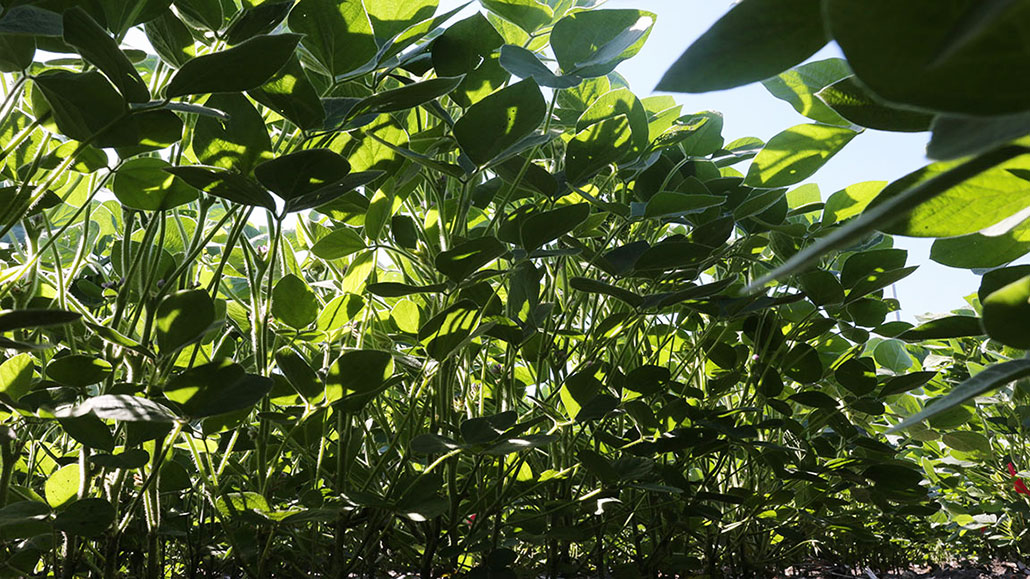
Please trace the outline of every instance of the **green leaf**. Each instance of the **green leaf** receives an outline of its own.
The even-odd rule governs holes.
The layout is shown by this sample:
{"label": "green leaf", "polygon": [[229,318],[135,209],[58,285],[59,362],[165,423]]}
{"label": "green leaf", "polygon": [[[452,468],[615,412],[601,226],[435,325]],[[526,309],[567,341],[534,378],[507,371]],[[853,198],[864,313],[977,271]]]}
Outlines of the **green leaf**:
{"label": "green leaf", "polygon": [[822,306],[842,303],[845,297],[844,289],[835,275],[825,270],[814,270],[799,275],[799,286],[813,303]]}
{"label": "green leaf", "polygon": [[626,115],[620,115],[594,124],[576,134],[568,144],[566,151],[566,178],[570,184],[581,185],[608,166],[621,160],[633,150],[634,146],[630,122]]}
{"label": "green leaf", "polygon": [[913,366],[912,358],[909,354],[903,342],[893,339],[885,340],[876,345],[873,352],[873,357],[878,364],[895,372],[900,373],[906,371]]}
{"label": "green leaf", "polygon": [[276,283],[272,293],[272,313],[276,319],[293,328],[299,330],[308,326],[317,319],[320,305],[316,295],[302,279],[292,274],[287,274]]}
{"label": "green leaf", "polygon": [[301,38],[299,34],[258,35],[236,46],[226,50],[196,57],[182,65],[166,86],[165,97],[172,98],[189,95],[224,92],[229,93],[253,89],[267,82],[289,61]]}
{"label": "green leaf", "polygon": [[980,453],[990,456],[992,452],[991,444],[988,438],[981,433],[969,431],[957,431],[945,433],[942,437],[941,441],[948,447],[961,452]]}
{"label": "green leaf", "polygon": [[448,277],[457,282],[463,281],[482,267],[507,253],[507,247],[494,237],[481,237],[458,245],[437,255],[435,262],[436,269]]}
{"label": "green leaf", "polygon": [[[0,34],[0,72],[20,72],[30,67],[33,63],[36,52],[36,42],[32,36],[20,36]],[[3,19],[0,19],[0,26],[3,26]]]}
{"label": "green leaf", "polygon": [[163,61],[177,69],[196,56],[195,41],[188,27],[168,9],[162,15],[145,23],[144,30],[147,38],[154,49]]}
{"label": "green leaf", "polygon": [[665,74],[656,90],[676,92],[705,92],[732,88],[772,77],[804,61],[821,49],[828,40],[823,24],[820,0],[747,0],[737,4],[687,49]]}
{"label": "green leaf", "polygon": [[520,228],[520,236],[523,247],[527,252],[531,252],[571,232],[590,217],[591,209],[589,202],[576,204],[561,206],[553,210],[535,213],[526,218]]}
{"label": "green leaf", "polygon": [[872,94],[851,75],[835,83],[824,88],[817,93],[818,99],[842,117],[859,126],[878,130],[900,132],[917,132],[928,131],[933,120],[933,114],[891,106]]}
{"label": "green leaf", "polygon": [[341,226],[334,229],[327,235],[322,238],[312,246],[311,251],[317,257],[329,260],[340,259],[366,248],[365,242],[357,232],[350,228]]}
{"label": "green leaf", "polygon": [[[998,223],[1030,205],[1030,187],[1025,179],[1017,175],[1027,165],[1025,160],[1017,159],[981,173],[954,185],[915,207],[902,219],[895,224],[882,227],[882,231],[895,234],[918,237],[950,237],[975,233]],[[948,173],[961,166],[960,161],[933,163],[892,183],[880,193],[869,207],[875,207],[894,197]]]}
{"label": "green leaf", "polygon": [[851,254],[840,270],[840,281],[846,288],[851,289],[874,275],[902,268],[908,258],[908,251],[904,249],[889,248],[891,249],[872,249]]}
{"label": "green leaf", "polygon": [[504,44],[504,39],[479,11],[471,16],[455,23],[447,28],[433,43],[431,50],[433,66],[438,75],[449,76],[467,75],[483,65],[493,52]]}
{"label": "green leaf", "polygon": [[261,86],[248,90],[247,94],[263,105],[275,111],[302,129],[311,130],[321,128],[325,120],[325,110],[317,92],[301,65],[299,58],[294,54],[280,70]]}
{"label": "green leaf", "polygon": [[804,124],[793,127],[774,136],[765,146],[754,160],[749,170],[744,184],[752,187],[769,188],[785,187],[799,183],[809,178],[859,133],[846,128],[814,124]]}
{"label": "green leaf", "polygon": [[192,138],[193,150],[201,164],[237,171],[244,174],[250,174],[257,164],[272,158],[272,145],[263,119],[249,99],[240,94],[217,94],[209,97],[204,101],[204,105],[224,112],[231,117],[227,121],[203,115],[197,119]]}
{"label": "green leaf", "polygon": [[50,507],[55,509],[69,503],[77,496],[80,479],[80,471],[78,463],[73,463],[64,466],[50,474],[46,481],[44,488],[46,500]]}
{"label": "green leaf", "polygon": [[109,394],[88,398],[73,408],[64,412],[59,412],[58,416],[73,416],[93,415],[100,419],[133,422],[165,423],[174,421],[175,417],[171,411],[163,405],[145,398],[130,395],[118,394]]}
{"label": "green leaf", "polygon": [[822,89],[850,75],[851,71],[845,60],[838,58],[829,59],[803,64],[762,82],[766,89],[774,96],[789,103],[799,114],[825,124],[848,127],[850,122],[825,104],[816,94]]}
{"label": "green leaf", "polygon": [[257,35],[270,33],[286,18],[293,5],[293,0],[268,0],[256,5],[248,7],[244,4],[244,9],[236,18],[225,32],[225,39],[228,44],[238,44]]}
{"label": "green leaf", "polygon": [[328,149],[308,149],[276,157],[257,166],[254,172],[256,178],[261,184],[287,202],[306,196],[333,185],[346,177],[350,171],[350,164],[340,155]]}
{"label": "green leaf", "polygon": [[910,491],[914,489],[921,489],[920,483],[924,480],[923,473],[902,464],[888,463],[879,463],[864,469],[862,475],[875,483],[878,488],[900,491]]}
{"label": "green leaf", "polygon": [[910,342],[918,342],[926,340],[932,340],[982,336],[984,331],[978,318],[970,316],[952,315],[926,322],[908,330],[897,336],[899,339]]}
{"label": "green leaf", "polygon": [[970,21],[968,11],[977,4],[977,0],[956,0],[943,7],[937,0],[913,0],[900,4],[887,0],[860,2],[853,0],[828,0],[824,3],[824,15],[830,32],[843,51],[858,78],[878,95],[890,101],[940,111],[976,115],[1016,113],[1027,109],[1025,96],[1030,87],[1030,61],[1027,48],[1019,38],[1014,23],[1030,19],[1030,6],[1021,3],[1004,18],[997,18],[981,28],[975,37],[954,48],[955,32]]}
{"label": "green leaf", "polygon": [[305,35],[302,43],[328,71],[334,77],[349,73],[365,65],[375,57],[378,51],[370,21],[361,0],[298,0],[289,16],[288,21],[291,30]]}
{"label": "green leaf", "polygon": [[389,298],[406,296],[424,293],[443,293],[447,288],[446,284],[436,284],[424,286],[415,286],[407,284],[395,282],[380,282],[376,283],[368,284],[367,288],[368,292],[376,296]]}
{"label": "green leaf", "polygon": [[688,194],[671,191],[664,191],[656,194],[647,202],[644,214],[645,218],[665,219],[700,213],[710,208],[726,204],[726,198],[721,196],[701,194]]}
{"label": "green leaf", "polygon": [[36,36],[61,36],[63,32],[63,22],[60,14],[43,8],[27,5],[12,5],[12,3],[5,3],[5,9],[3,15],[0,19],[0,34]]}
{"label": "green leaf", "polygon": [[336,330],[355,318],[364,306],[364,299],[358,294],[347,294],[335,297],[321,309],[316,325],[319,330],[328,332]]}
{"label": "green leaf", "polygon": [[952,267],[966,269],[999,267],[1007,264],[1025,255],[1030,252],[1030,220],[1025,220],[1001,235],[986,235],[982,233],[976,233],[964,236],[936,239],[931,247],[930,258],[935,262]]}
{"label": "green leaf", "polygon": [[366,3],[366,9],[377,39],[381,44],[392,40],[413,25],[432,18],[438,7],[438,0],[379,0]]}
{"label": "green leaf", "polygon": [[196,419],[219,415],[251,408],[271,391],[274,382],[268,378],[246,373],[242,367],[225,360],[194,367],[170,379],[165,385],[163,390],[165,397],[179,405],[183,415],[191,419]]}
{"label": "green leaf", "polygon": [[475,302],[466,299],[460,301],[441,312],[429,320],[419,331],[418,337],[430,356],[439,361],[446,358],[471,335],[473,330],[477,327],[481,313]]}
{"label": "green leaf", "polygon": [[991,339],[1015,348],[1030,349],[1030,328],[1027,324],[1030,320],[1030,276],[1026,276],[990,293],[982,303],[982,316],[983,328]]}
{"label": "green leaf", "polygon": [[547,107],[539,88],[531,78],[509,86],[481,100],[468,109],[453,127],[454,136],[465,154],[477,165],[484,165],[535,131],[544,120]]}
{"label": "green leaf", "polygon": [[573,75],[569,76],[561,76],[556,74],[549,68],[532,52],[520,46],[512,45],[505,45],[501,47],[499,62],[502,67],[512,74],[524,79],[533,79],[540,86],[558,89],[568,89],[579,85],[583,81],[582,77]]}
{"label": "green leaf", "polygon": [[463,447],[453,439],[436,434],[425,433],[415,436],[410,443],[410,448],[413,453],[422,455],[445,454]]}
{"label": "green leaf", "polygon": [[639,154],[644,152],[650,143],[648,117],[648,113],[639,99],[629,89],[617,89],[604,94],[594,101],[580,117],[576,124],[576,131],[582,131],[599,122],[625,115],[628,120],[632,134],[633,147],[632,154]]}
{"label": "green leaf", "polygon": [[111,364],[105,360],[88,354],[73,354],[52,359],[46,368],[46,375],[51,379],[61,384],[82,388],[102,381],[112,373],[113,369]]}
{"label": "green leaf", "polygon": [[76,501],[70,505],[56,516],[54,520],[54,528],[72,535],[87,537],[98,537],[104,534],[116,519],[116,510],[107,500],[98,498],[89,498]]}
{"label": "green leaf", "polygon": [[252,180],[234,170],[208,166],[196,165],[185,166],[171,167],[164,170],[180,178],[190,185],[214,196],[245,205],[262,207],[272,211],[276,211],[276,203],[269,193]]}
{"label": "green leaf", "polygon": [[81,318],[81,314],[62,310],[26,309],[0,311],[0,333],[21,329],[29,329],[70,324],[77,321]]}
{"label": "green leaf", "polygon": [[290,348],[283,348],[275,354],[276,364],[299,395],[303,397],[310,403],[318,403],[325,394],[325,389],[318,376],[308,363],[298,354]]}
{"label": "green leaf", "polygon": [[879,395],[882,398],[907,392],[922,386],[938,375],[937,372],[929,371],[931,372],[917,372],[893,377],[886,381]]}
{"label": "green leaf", "polygon": [[525,31],[531,33],[551,23],[554,13],[550,6],[535,0],[480,0],[481,4],[488,10],[517,25]]}
{"label": "green leaf", "polygon": [[34,358],[28,354],[18,354],[0,364],[0,396],[5,397],[11,401],[16,401],[30,391],[34,374]]}
{"label": "green leaf", "polygon": [[580,277],[574,277],[570,279],[570,286],[574,289],[585,292],[606,295],[613,297],[635,308],[642,305],[644,298],[628,290],[596,280]]}
{"label": "green leaf", "polygon": [[[51,510],[45,503],[34,500],[12,502],[0,509],[0,530],[9,529],[29,523],[38,523],[46,530],[49,526],[47,520]],[[10,538],[6,531],[4,536]]]}
{"label": "green leaf", "polygon": [[827,200],[824,207],[822,218],[822,222],[828,224],[837,223],[859,215],[886,186],[888,182],[878,181],[870,181],[851,185],[831,195]]}
{"label": "green leaf", "polygon": [[144,211],[164,211],[196,201],[198,195],[195,189],[182,180],[167,171],[170,166],[167,162],[159,158],[148,157],[131,159],[123,163],[116,172],[112,184],[112,190],[116,198],[126,207]]}
{"label": "green leaf", "polygon": [[619,63],[636,55],[644,45],[656,20],[655,14],[646,11],[627,9],[596,9],[571,13],[559,20],[552,29],[550,38],[552,50],[564,74],[580,76],[586,78],[603,76],[612,72]]}
{"label": "green leaf", "polygon": [[174,5],[179,12],[185,18],[199,27],[215,32],[219,31],[222,27],[225,17],[222,3],[205,0],[173,0]]}
{"label": "green leaf", "polygon": [[201,339],[215,321],[215,311],[214,304],[207,292],[200,290],[185,290],[168,295],[163,299],[157,309],[155,323],[158,348],[162,354],[168,355],[189,344]]}
{"label": "green leaf", "polygon": [[931,141],[927,146],[927,156],[933,159],[946,160],[983,153],[993,148],[1015,140],[1030,134],[1030,112],[994,117],[974,117],[939,115],[933,120]]}
{"label": "green leaf", "polygon": [[802,384],[809,384],[819,381],[823,374],[823,367],[817,350],[808,344],[800,343],[794,346],[784,357],[782,364],[783,373],[788,377]]}
{"label": "green leaf", "polygon": [[102,420],[91,414],[86,414],[75,417],[61,417],[57,419],[66,434],[77,442],[86,447],[110,452],[114,450],[115,440],[109,428]]}
{"label": "green leaf", "polygon": [[876,365],[872,358],[865,357],[847,360],[835,370],[835,378],[839,384],[857,396],[862,396],[875,390],[877,384]]}
{"label": "green leaf", "polygon": [[45,99],[53,114],[53,119],[61,133],[77,141],[90,141],[99,146],[111,146],[110,139],[118,140],[121,136],[104,130],[113,127],[115,122],[127,115],[128,111],[127,103],[103,75],[95,71],[78,73],[56,70],[50,70],[34,78],[33,82]]}
{"label": "green leaf", "polygon": [[150,93],[145,83],[133,65],[120,49],[117,42],[80,7],[76,6],[63,13],[63,37],[65,42],[76,48],[85,60],[102,71],[119,90],[124,98],[131,102],[144,103],[150,101]]}
{"label": "green leaf", "polygon": [[325,383],[326,399],[330,404],[353,397],[373,394],[384,388],[394,371],[394,361],[391,353],[377,350],[354,350],[343,353],[330,367]]}
{"label": "green leaf", "polygon": [[428,103],[449,94],[459,86],[464,79],[464,75],[463,76],[441,77],[413,83],[400,88],[378,92],[356,103],[348,116],[352,118],[366,114],[378,114],[408,110]]}

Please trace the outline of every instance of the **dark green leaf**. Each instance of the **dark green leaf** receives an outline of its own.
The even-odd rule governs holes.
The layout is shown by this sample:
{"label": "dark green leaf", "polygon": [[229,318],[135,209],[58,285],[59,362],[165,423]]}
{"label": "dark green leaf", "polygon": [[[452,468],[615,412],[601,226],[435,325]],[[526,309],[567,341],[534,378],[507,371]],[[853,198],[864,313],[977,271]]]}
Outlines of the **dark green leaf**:
{"label": "dark green leaf", "polygon": [[155,323],[158,348],[163,355],[168,355],[181,348],[200,339],[208,330],[215,320],[214,304],[207,292],[200,290],[186,290],[170,294],[164,298],[157,309]]}
{"label": "dark green leaf", "polygon": [[112,365],[105,360],[88,354],[73,354],[53,359],[47,366],[46,371],[47,376],[58,383],[76,387],[83,387],[101,382],[112,373]]}
{"label": "dark green leaf", "polygon": [[303,44],[334,77],[354,71],[365,65],[375,57],[378,51],[370,21],[361,0],[301,0],[294,5],[288,19],[290,29],[304,35]]}
{"label": "dark green leaf", "polygon": [[941,111],[978,115],[1013,113],[1027,110],[1025,95],[1030,86],[1030,62],[1027,58],[1027,48],[1018,36],[1019,24],[1030,17],[1030,5],[1020,3],[1003,18],[993,19],[972,38],[953,48],[956,31],[969,22],[969,10],[974,10],[979,0],[954,0],[943,6],[936,0],[913,0],[900,4],[887,0],[829,0],[824,3],[824,13],[830,32],[842,49],[855,73],[862,82],[886,100]]}
{"label": "dark green leaf", "polygon": [[134,102],[148,102],[150,98],[149,90],[134,66],[120,49],[117,42],[83,10],[76,6],[66,11],[63,16],[63,35],[65,42],[76,48],[86,61],[95,66],[104,73],[119,90],[127,101]]}
{"label": "dark green leaf", "polygon": [[772,77],[802,62],[822,48],[828,40],[824,30],[820,0],[746,0],[736,5],[696,41],[687,50],[665,74],[658,86],[657,90],[679,92],[704,92],[731,88]]}
{"label": "dark green leaf", "polygon": [[898,338],[906,341],[915,342],[927,340],[946,339],[982,336],[984,332],[979,319],[971,316],[955,315],[933,320],[919,325],[900,334]]}
{"label": "dark green leaf", "polygon": [[842,117],[859,126],[879,130],[901,132],[919,132],[929,130],[934,115],[918,111],[891,106],[873,95],[851,75],[820,90],[817,94],[819,100]]}
{"label": "dark green leaf", "polygon": [[206,116],[198,117],[192,137],[192,147],[201,164],[232,170],[247,175],[260,163],[271,158],[272,145],[263,119],[249,99],[240,94],[217,94],[209,97],[204,101],[204,105],[224,112],[231,117],[227,120]]}
{"label": "dark green leaf", "polygon": [[463,281],[482,267],[507,253],[507,247],[494,237],[481,237],[458,245],[451,249],[440,253],[435,260],[435,265],[438,271],[457,282]]}
{"label": "dark green leaf", "polygon": [[546,104],[536,82],[530,79],[509,86],[485,98],[469,108],[455,124],[453,130],[456,140],[468,157],[478,165],[484,165],[535,131],[543,121],[546,114]]}
{"label": "dark green leaf", "polygon": [[809,178],[859,133],[850,129],[816,124],[805,124],[793,127],[774,136],[765,146],[754,160],[745,179],[745,184],[752,187],[769,188],[785,187],[799,183]]}
{"label": "dark green leaf", "polygon": [[514,45],[505,45],[501,49],[499,62],[504,69],[514,75],[524,79],[531,78],[540,86],[558,89],[568,89],[579,85],[583,79],[578,76],[559,76],[552,71],[532,52],[522,47]]}
{"label": "dark green leaf", "polygon": [[319,258],[332,260],[342,258],[362,250],[366,247],[364,241],[356,231],[347,227],[337,227],[311,247],[311,252]]}
{"label": "dark green leaf", "polygon": [[276,204],[270,194],[256,183],[245,176],[233,170],[207,166],[193,165],[166,168],[166,170],[192,186],[214,196],[245,205],[259,206],[275,212]]}
{"label": "dark green leaf", "polygon": [[261,184],[287,202],[305,196],[334,184],[346,177],[350,170],[350,165],[345,158],[328,149],[307,149],[284,155],[258,165],[255,169],[255,176]]}
{"label": "dark green leaf", "polygon": [[165,95],[169,98],[195,94],[244,91],[258,87],[272,78],[289,60],[301,38],[299,34],[258,35],[230,49],[196,57],[182,65],[166,86]]}
{"label": "dark green leaf", "polygon": [[91,414],[101,419],[131,422],[146,422],[161,423],[172,422],[175,416],[169,409],[158,403],[145,398],[121,394],[108,394],[89,398],[64,414],[59,413],[58,416],[79,416]]}
{"label": "dark green leaf", "polygon": [[317,319],[320,305],[316,295],[302,279],[292,274],[288,274],[279,280],[273,289],[272,296],[272,313],[278,320],[295,329],[299,330],[308,326]]}
{"label": "dark green leaf", "polygon": [[586,78],[603,76],[613,71],[619,63],[636,55],[642,49],[657,17],[651,12],[629,9],[600,9],[575,12],[567,15],[557,22],[550,33],[551,47],[564,74],[580,76]]}
{"label": "dark green leaf", "polygon": [[171,166],[165,161],[158,158],[136,158],[123,163],[115,174],[112,186],[113,193],[123,205],[130,208],[145,211],[161,211],[171,209],[191,202],[197,199],[198,195],[195,189],[166,170]]}
{"label": "dark green leaf", "polygon": [[194,419],[204,418],[250,408],[270,392],[274,384],[271,379],[247,373],[239,366],[229,361],[220,361],[194,367],[170,379],[164,387],[164,396],[178,404],[184,416]]}
{"label": "dark green leaf", "polygon": [[469,337],[478,324],[480,314],[480,310],[476,303],[467,299],[458,302],[435,316],[420,328],[418,338],[425,347],[430,356],[437,360],[443,360]]}
{"label": "dark green leaf", "polygon": [[1017,113],[1017,114],[992,117],[974,117],[939,115],[933,120],[931,141],[927,146],[927,156],[934,159],[947,160],[978,154],[1030,134],[1030,113]]}
{"label": "dark green leaf", "polygon": [[280,70],[261,86],[248,90],[247,94],[263,105],[275,111],[302,129],[311,130],[321,128],[325,121],[325,110],[318,94],[296,56],[292,56]]}
{"label": "dark green leaf", "polygon": [[96,498],[88,498],[73,502],[54,518],[54,527],[71,535],[86,537],[98,537],[104,534],[116,519],[116,510],[107,500]]}
{"label": "dark green leaf", "polygon": [[554,210],[535,213],[531,215],[525,220],[520,228],[520,236],[523,248],[531,252],[571,232],[588,218],[591,211],[590,204],[586,203],[562,206]]}
{"label": "dark green leaf", "polygon": [[374,350],[352,350],[344,353],[333,363],[325,380],[327,402],[334,403],[352,397],[374,393],[383,388],[394,372],[393,356],[389,352]]}
{"label": "dark green leaf", "polygon": [[937,372],[916,372],[890,378],[884,385],[880,393],[880,398],[903,393],[922,386],[935,377]]}

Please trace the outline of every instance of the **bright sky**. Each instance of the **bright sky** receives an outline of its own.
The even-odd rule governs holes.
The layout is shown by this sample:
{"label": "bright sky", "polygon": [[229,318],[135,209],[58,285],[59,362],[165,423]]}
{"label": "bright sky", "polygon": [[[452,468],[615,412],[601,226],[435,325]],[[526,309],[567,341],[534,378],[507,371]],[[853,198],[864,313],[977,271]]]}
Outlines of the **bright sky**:
{"label": "bright sky", "polygon": [[[641,97],[650,95],[663,74],[683,51],[732,6],[731,0],[609,0],[605,8],[634,8],[656,12],[658,19],[646,45],[637,56],[621,65],[617,71],[627,78],[634,92]],[[928,133],[891,133],[868,130],[849,144],[814,176],[812,181],[820,185],[824,198],[847,185],[864,181],[891,181],[927,164],[924,152]],[[777,133],[794,125],[812,122],[794,111],[790,105],[773,97],[758,83],[731,90],[695,95],[675,94],[687,113],[715,109],[725,116],[724,136],[729,140],[752,135],[766,141]],[[975,293],[980,279],[968,271],[944,267],[929,260],[930,239],[897,238],[896,245],[909,249],[909,265],[920,265],[916,272],[898,284],[895,289],[903,307],[902,318],[911,321],[925,313],[942,313],[965,306],[964,296]],[[830,45],[812,59],[817,60],[841,55],[836,46]],[[459,5],[458,0],[441,0],[441,10]]]}

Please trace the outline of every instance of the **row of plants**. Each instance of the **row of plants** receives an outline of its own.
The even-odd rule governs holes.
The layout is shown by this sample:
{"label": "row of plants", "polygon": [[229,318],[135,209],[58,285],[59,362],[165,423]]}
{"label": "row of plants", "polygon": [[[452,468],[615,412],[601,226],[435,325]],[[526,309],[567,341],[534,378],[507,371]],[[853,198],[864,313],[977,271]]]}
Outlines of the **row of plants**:
{"label": "row of plants", "polygon": [[[810,119],[769,139],[725,138],[718,112],[685,113],[671,96],[637,97],[615,69],[641,49],[658,16],[583,0],[481,0],[479,12],[439,11],[436,0],[95,0],[0,0],[0,524],[0,567],[4,576],[378,576],[397,572],[481,577],[764,573],[817,556],[879,566],[1026,551],[1025,440],[1030,394],[1022,384],[1029,268],[1017,265],[988,271],[969,309],[916,326],[889,319],[902,307],[883,290],[915,270],[890,235],[936,236],[933,259],[956,267],[997,268],[1030,251],[1021,234],[1028,175],[1017,83],[984,63],[1008,62],[1015,2],[950,2],[948,10],[838,0],[743,0],[687,51],[659,88],[703,92],[758,81]],[[825,196],[810,179],[834,154],[866,129],[932,132],[930,151],[939,161],[893,183],[865,182]],[[832,38],[847,58],[803,63]],[[928,61],[948,72],[915,75]],[[885,32],[895,45],[862,40]]]}

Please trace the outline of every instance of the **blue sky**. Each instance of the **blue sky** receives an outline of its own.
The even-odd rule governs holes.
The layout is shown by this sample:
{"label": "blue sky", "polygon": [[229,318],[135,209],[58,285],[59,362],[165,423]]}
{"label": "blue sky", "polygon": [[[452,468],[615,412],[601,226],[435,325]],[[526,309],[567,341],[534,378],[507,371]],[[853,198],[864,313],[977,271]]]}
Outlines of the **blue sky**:
{"label": "blue sky", "polygon": [[[733,5],[729,0],[609,0],[605,8],[636,8],[657,13],[657,21],[647,44],[636,57],[620,65],[618,72],[628,79],[633,90],[641,97],[650,95],[663,74],[682,52]],[[892,181],[928,163],[924,154],[928,133],[889,133],[869,130],[855,139],[816,174],[812,181],[820,185],[824,198],[847,185],[864,181]],[[775,98],[758,83],[731,90],[694,95],[675,94],[685,111],[717,110],[725,115],[724,136],[729,140],[752,135],[766,141],[779,132],[792,126],[811,121],[795,112],[788,104]],[[909,264],[921,266],[916,272],[898,284],[896,290],[903,308],[902,318],[911,321],[925,313],[941,313],[965,306],[964,296],[976,292],[980,278],[967,271],[944,267],[928,260],[930,240],[897,238],[895,245],[909,249]],[[817,60],[841,55],[838,48],[832,44],[812,58]],[[457,6],[460,1],[442,0],[441,8]]]}

